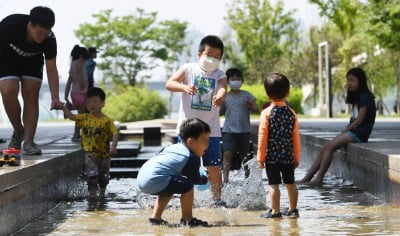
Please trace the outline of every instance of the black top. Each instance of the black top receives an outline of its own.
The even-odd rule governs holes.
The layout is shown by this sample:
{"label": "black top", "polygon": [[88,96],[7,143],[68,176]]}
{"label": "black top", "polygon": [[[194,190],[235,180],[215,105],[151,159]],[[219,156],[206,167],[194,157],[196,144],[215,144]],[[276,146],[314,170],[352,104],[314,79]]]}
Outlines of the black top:
{"label": "black top", "polygon": [[268,136],[268,150],[266,160],[267,163],[274,164],[294,164],[293,141],[293,131],[296,120],[295,114],[286,106],[276,106],[272,108],[269,118]]}
{"label": "black top", "polygon": [[373,128],[375,120],[376,114],[376,107],[373,95],[372,94],[368,92],[364,92],[364,93],[359,94],[357,98],[357,102],[358,103],[353,106],[352,114],[350,119],[350,123],[352,123],[358,116],[359,109],[364,106],[368,107],[367,108],[367,111],[363,121],[359,126],[354,129],[350,130],[356,134],[359,139],[363,142],[367,142]]}
{"label": "black top", "polygon": [[3,19],[0,23],[0,70],[14,73],[20,71],[21,68],[26,67],[31,67],[31,71],[39,68],[41,69],[44,63],[44,57],[46,60],[55,58],[57,54],[57,45],[55,36],[53,32],[50,32],[49,36],[40,44],[27,41],[27,25],[29,21],[29,15],[19,14],[13,14]]}

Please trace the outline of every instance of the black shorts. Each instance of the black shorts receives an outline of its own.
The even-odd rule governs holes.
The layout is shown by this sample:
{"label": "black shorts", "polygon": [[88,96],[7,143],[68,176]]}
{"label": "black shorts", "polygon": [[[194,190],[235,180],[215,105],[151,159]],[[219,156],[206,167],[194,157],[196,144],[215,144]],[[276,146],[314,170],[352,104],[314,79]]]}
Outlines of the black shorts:
{"label": "black shorts", "polygon": [[235,153],[237,150],[240,154],[245,155],[250,152],[250,142],[249,144],[250,138],[250,133],[223,133],[222,135],[222,139],[223,143],[222,144],[223,148],[223,152],[228,151],[232,151],[230,152]]}
{"label": "black shorts", "polygon": [[285,184],[294,184],[295,180],[294,174],[295,166],[294,164],[270,164],[266,163],[266,172],[268,179],[269,185],[275,185],[283,183],[281,182],[282,178]]}
{"label": "black shorts", "polygon": [[11,76],[18,77],[26,76],[27,77],[32,77],[42,80],[43,76],[44,57],[41,55],[37,55],[31,58],[27,58],[11,59],[7,60],[3,58],[0,59],[0,78]]}
{"label": "black shorts", "polygon": [[191,190],[193,187],[194,186],[192,181],[182,176],[172,176],[172,177],[168,185],[161,191],[151,195],[157,195],[170,196],[174,194],[180,194],[185,193]]}

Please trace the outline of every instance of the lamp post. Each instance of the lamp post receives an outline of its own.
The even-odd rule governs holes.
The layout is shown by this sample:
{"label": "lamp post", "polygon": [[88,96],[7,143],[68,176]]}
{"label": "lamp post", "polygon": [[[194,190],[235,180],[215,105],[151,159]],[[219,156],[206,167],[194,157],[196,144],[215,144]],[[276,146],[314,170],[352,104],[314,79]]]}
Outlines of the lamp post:
{"label": "lamp post", "polygon": [[[321,111],[324,108],[326,108],[326,115],[328,118],[332,118],[332,114],[331,83],[331,69],[329,57],[329,46],[327,41],[325,41],[318,44],[318,72],[319,72],[318,76],[319,80],[318,79],[319,87],[319,106]],[[323,55],[322,51],[324,47],[325,49],[325,56],[324,54],[325,60],[325,95],[324,97],[323,88]]]}

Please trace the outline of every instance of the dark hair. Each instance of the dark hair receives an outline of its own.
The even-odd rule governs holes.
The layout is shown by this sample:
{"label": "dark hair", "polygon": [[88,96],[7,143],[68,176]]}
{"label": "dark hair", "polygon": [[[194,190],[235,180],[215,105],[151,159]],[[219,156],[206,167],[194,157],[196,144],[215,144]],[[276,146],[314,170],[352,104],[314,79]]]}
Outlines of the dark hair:
{"label": "dark hair", "polygon": [[75,45],[72,50],[71,53],[71,59],[74,60],[78,59],[82,56],[84,60],[87,60],[89,58],[89,54],[87,49],[84,47],[80,47],[79,45]]}
{"label": "dark hair", "polygon": [[89,59],[90,56],[88,50],[84,47],[80,47],[80,51],[81,55],[85,61],[86,60]]}
{"label": "dark hair", "polygon": [[236,76],[241,78],[243,82],[243,75],[241,71],[242,70],[240,70],[237,68],[231,68],[227,70],[226,73],[227,78],[229,81],[229,78]]}
{"label": "dark hair", "polygon": [[351,69],[347,72],[346,77],[350,75],[352,75],[357,78],[357,79],[359,83],[358,91],[354,92],[350,91],[347,89],[346,103],[354,105],[357,101],[357,95],[366,92],[371,94],[372,95],[373,95],[371,91],[369,90],[367,82],[367,78],[366,74],[363,69],[356,67]]}
{"label": "dark hair", "polygon": [[38,25],[45,28],[49,30],[54,26],[55,22],[55,17],[54,13],[50,8],[41,6],[39,6],[32,8],[30,12],[30,16],[29,20],[32,24],[34,26]]}
{"label": "dark hair", "polygon": [[221,50],[221,56],[223,55],[224,47],[224,45],[222,41],[219,37],[213,35],[209,35],[205,37],[201,40],[199,47],[199,52],[203,52],[205,50],[205,46],[207,45],[211,47],[216,48]]}
{"label": "dark hair", "polygon": [[94,47],[89,47],[88,50],[89,54],[97,53],[97,49]]}
{"label": "dark hair", "polygon": [[187,139],[191,138],[196,139],[203,133],[207,133],[211,132],[211,130],[209,125],[203,121],[197,118],[191,118],[182,123],[180,127],[180,135],[182,139],[183,142],[186,143]]}
{"label": "dark hair", "polygon": [[285,75],[278,73],[271,73],[264,81],[264,87],[267,94],[271,99],[281,99],[285,97],[289,91],[290,87],[290,83],[288,79]]}
{"label": "dark hair", "polygon": [[86,95],[87,98],[96,97],[96,96],[100,98],[101,101],[105,101],[106,95],[103,89],[102,89],[98,87],[91,87],[93,88],[89,88]]}

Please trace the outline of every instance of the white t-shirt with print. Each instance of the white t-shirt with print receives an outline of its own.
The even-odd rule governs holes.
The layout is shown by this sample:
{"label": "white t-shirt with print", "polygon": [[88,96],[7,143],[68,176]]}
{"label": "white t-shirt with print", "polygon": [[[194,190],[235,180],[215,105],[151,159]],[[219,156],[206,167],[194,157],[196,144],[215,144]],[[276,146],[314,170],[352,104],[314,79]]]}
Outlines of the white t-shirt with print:
{"label": "white t-shirt with print", "polygon": [[221,137],[219,113],[219,107],[213,106],[212,101],[217,92],[216,90],[220,79],[226,78],[225,73],[218,69],[211,72],[202,71],[198,63],[187,63],[182,66],[185,72],[185,76],[183,84],[191,85],[195,85],[198,91],[196,94],[190,95],[186,93],[181,93],[179,113],[178,117],[177,132],[179,135],[179,128],[182,123],[188,119],[193,118],[198,118],[210,125],[211,131],[210,137]]}

